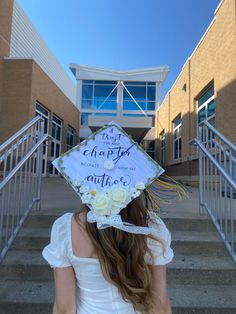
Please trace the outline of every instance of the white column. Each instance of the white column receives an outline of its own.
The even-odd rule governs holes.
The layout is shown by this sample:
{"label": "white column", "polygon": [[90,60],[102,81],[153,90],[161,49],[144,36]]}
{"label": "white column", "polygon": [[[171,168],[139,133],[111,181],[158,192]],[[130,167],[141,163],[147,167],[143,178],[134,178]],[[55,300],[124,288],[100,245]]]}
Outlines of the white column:
{"label": "white column", "polygon": [[156,82],[156,96],[155,107],[155,111],[159,109],[160,103],[160,95],[162,83],[158,82]]}
{"label": "white column", "polygon": [[76,95],[76,105],[79,110],[81,110],[81,109],[82,103],[81,105],[82,99],[82,80],[77,80]]}
{"label": "white column", "polygon": [[123,114],[123,87],[121,83],[120,81],[117,87],[117,116],[122,116]]}

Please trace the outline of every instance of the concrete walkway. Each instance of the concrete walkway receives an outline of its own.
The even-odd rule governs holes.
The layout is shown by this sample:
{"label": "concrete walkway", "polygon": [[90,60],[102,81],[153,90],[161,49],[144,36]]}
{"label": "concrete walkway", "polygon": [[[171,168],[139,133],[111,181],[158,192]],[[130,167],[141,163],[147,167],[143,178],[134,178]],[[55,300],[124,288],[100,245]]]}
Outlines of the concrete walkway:
{"label": "concrete walkway", "polygon": [[[67,184],[66,180],[62,178],[44,178],[42,181],[42,196],[41,209],[51,211],[55,210],[68,211],[76,211],[80,209],[81,203],[80,198],[76,194],[69,184]],[[165,218],[193,218],[208,219],[207,215],[203,216],[199,216],[199,210],[198,189],[196,188],[188,187],[189,193],[189,198],[184,200],[180,201],[176,199],[171,201],[172,204],[168,204],[162,205],[161,212],[161,217]]]}
{"label": "concrete walkway", "polygon": [[41,205],[41,210],[47,210],[51,211],[55,210],[70,211],[76,212],[80,209],[81,203],[80,199],[71,186],[67,183],[65,179],[61,178],[42,178],[42,183],[41,198],[42,196]]}

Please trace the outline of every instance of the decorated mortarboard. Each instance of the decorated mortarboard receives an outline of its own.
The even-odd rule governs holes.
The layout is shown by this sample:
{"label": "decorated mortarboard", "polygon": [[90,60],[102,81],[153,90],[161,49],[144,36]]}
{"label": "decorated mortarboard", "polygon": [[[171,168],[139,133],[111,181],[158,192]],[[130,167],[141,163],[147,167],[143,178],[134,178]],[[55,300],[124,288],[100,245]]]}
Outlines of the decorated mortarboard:
{"label": "decorated mortarboard", "polygon": [[83,204],[88,205],[87,221],[92,223],[96,222],[99,229],[105,228],[111,226],[128,232],[146,234],[152,233],[152,228],[132,225],[123,221],[118,213],[145,190],[154,208],[153,195],[155,189],[148,189],[158,178],[164,171],[161,166],[148,155],[119,125],[114,122],[108,124],[91,135],[81,143],[70,150],[52,162],[53,164],[69,183],[80,197]]}

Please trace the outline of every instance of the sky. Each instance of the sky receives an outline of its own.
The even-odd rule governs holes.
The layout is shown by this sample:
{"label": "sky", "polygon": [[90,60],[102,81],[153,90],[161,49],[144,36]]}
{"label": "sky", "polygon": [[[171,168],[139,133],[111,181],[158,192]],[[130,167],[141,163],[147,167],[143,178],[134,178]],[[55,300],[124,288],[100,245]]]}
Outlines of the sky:
{"label": "sky", "polygon": [[170,71],[160,93],[162,100],[175,81],[188,57],[189,57],[214,17],[214,12],[221,0],[90,0],[17,0],[55,56],[74,82],[76,81],[69,68],[69,63],[75,63],[120,70],[124,70],[169,65]]}

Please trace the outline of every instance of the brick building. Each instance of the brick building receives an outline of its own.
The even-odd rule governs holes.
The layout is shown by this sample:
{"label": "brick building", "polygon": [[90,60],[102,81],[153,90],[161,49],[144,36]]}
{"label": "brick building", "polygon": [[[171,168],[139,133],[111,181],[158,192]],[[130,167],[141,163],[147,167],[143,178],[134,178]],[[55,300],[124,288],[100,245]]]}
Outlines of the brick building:
{"label": "brick building", "polygon": [[0,144],[12,135],[36,115],[40,115],[44,117],[45,123],[45,131],[52,135],[52,140],[44,147],[43,174],[56,175],[55,170],[51,165],[50,161],[69,148],[77,143],[78,137],[80,113],[75,104],[75,95],[76,89],[75,85],[69,78],[57,61],[41,38],[32,24],[16,1],[12,0],[2,0],[0,3]]}
{"label": "brick building", "polygon": [[226,137],[236,145],[236,0],[223,0],[215,11],[215,15],[213,20],[195,49],[184,65],[181,72],[165,98],[156,114],[157,158],[165,168],[168,174],[181,180],[197,184],[198,180],[198,157],[195,148],[188,143],[197,136],[198,123],[203,120],[207,120],[211,123]]}

